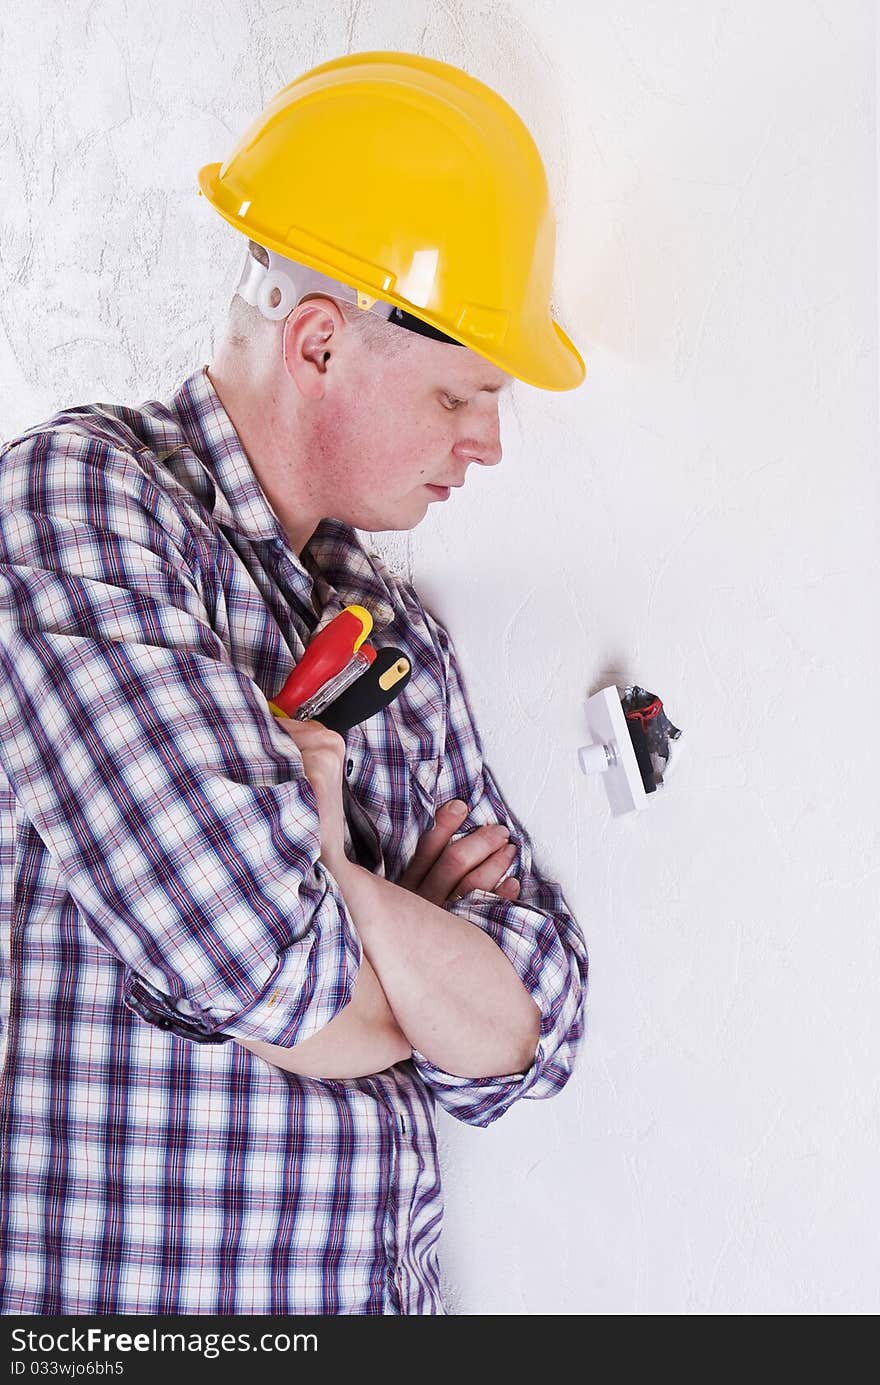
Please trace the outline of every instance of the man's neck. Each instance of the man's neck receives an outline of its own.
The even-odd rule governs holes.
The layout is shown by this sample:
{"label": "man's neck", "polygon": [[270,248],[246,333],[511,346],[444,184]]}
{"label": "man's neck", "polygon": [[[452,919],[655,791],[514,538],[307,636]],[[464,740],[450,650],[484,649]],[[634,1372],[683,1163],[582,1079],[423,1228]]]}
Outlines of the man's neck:
{"label": "man's neck", "polygon": [[232,424],[258,483],[284,531],[292,550],[303,562],[303,553],[320,520],[294,493],[307,487],[297,487],[291,476],[290,458],[293,453],[292,444],[288,453],[283,441],[284,432],[272,403],[270,391],[247,379],[225,359],[222,351],[207,369],[207,377]]}

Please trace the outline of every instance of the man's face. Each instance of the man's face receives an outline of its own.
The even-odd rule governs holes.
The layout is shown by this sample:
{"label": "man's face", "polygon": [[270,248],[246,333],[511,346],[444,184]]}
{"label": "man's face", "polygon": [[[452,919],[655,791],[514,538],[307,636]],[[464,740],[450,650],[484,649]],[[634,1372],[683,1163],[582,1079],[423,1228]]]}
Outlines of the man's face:
{"label": "man's face", "polygon": [[353,331],[344,332],[334,367],[327,371],[328,383],[319,407],[312,412],[311,439],[319,455],[324,512],[368,532],[409,529],[420,523],[431,504],[443,503],[442,493],[428,487],[462,486],[472,464],[494,465],[500,462],[499,391],[513,382],[509,375],[468,349],[415,334],[400,356],[387,358],[363,345]]}

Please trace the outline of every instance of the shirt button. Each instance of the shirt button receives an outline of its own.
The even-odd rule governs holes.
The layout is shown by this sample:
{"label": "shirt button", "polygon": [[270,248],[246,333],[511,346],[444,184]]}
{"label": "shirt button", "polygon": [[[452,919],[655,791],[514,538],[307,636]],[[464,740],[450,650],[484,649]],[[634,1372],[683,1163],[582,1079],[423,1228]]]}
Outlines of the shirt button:
{"label": "shirt button", "polygon": [[348,759],[346,766],[346,775],[350,776],[354,767],[354,763],[352,759]]}

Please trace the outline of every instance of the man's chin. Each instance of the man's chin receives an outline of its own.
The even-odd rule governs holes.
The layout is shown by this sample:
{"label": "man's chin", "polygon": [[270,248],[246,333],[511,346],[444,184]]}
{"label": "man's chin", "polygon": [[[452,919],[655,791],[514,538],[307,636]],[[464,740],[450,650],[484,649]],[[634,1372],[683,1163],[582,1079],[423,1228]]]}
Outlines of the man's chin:
{"label": "man's chin", "polygon": [[374,512],[367,516],[348,519],[347,522],[362,532],[376,533],[412,530],[423,520],[430,504],[430,494],[419,495],[416,504],[411,507],[409,513],[401,507],[396,508],[394,512],[389,512],[386,516],[378,517]]}
{"label": "man's chin", "polygon": [[354,525],[359,531],[369,533],[384,533],[408,531],[418,526],[424,517],[423,515],[408,522],[402,522],[398,517],[394,522],[379,523],[372,521],[368,523]]}

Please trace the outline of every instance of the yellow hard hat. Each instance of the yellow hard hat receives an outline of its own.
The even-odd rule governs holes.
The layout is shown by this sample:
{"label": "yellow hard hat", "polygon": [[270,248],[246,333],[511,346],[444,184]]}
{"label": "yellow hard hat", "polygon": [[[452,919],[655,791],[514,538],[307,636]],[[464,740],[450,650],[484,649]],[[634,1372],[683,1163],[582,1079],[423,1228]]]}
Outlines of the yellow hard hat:
{"label": "yellow hard hat", "polygon": [[250,239],[278,254],[352,286],[363,308],[378,300],[393,305],[401,322],[408,314],[444,337],[464,345],[524,383],[550,390],[572,390],[585,379],[584,360],[553,316],[551,301],[556,228],[542,160],[531,134],[514,110],[492,89],[453,65],[409,53],[377,51],[343,56],[315,67],[284,87],[246,131],[225,163],[206,164],[198,174],[200,190],[219,214]]}

